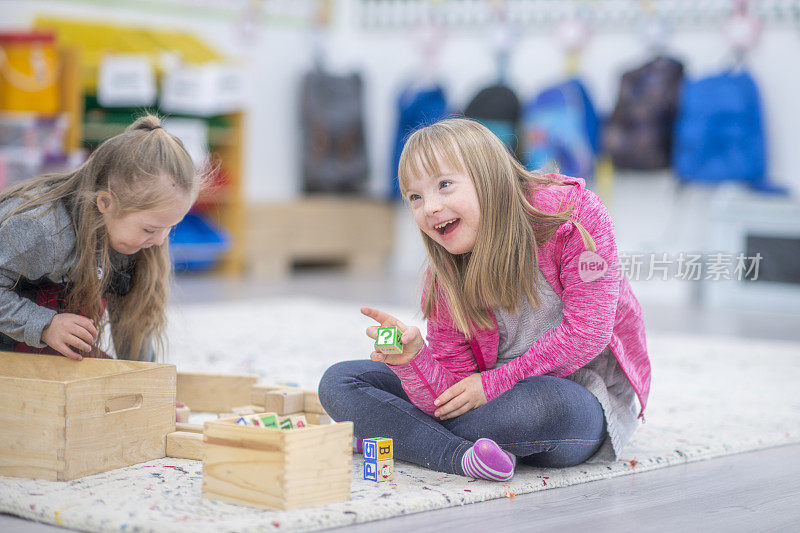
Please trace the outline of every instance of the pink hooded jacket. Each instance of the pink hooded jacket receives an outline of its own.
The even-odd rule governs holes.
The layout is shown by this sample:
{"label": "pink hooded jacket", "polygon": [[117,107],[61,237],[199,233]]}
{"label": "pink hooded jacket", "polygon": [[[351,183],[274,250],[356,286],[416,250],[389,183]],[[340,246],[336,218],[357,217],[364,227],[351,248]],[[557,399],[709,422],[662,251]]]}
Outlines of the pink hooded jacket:
{"label": "pink hooded jacket", "polygon": [[595,265],[600,260],[586,251],[580,232],[572,222],[562,224],[550,240],[538,248],[540,271],[563,301],[563,319],[560,325],[539,338],[525,354],[498,368],[493,368],[498,355],[499,335],[496,320],[494,327],[478,331],[469,340],[453,324],[446,301],[439,302],[437,315],[427,323],[427,345],[407,364],[388,367],[400,378],[404,389],[415,406],[432,416],[435,409],[433,401],[448,388],[473,373],[480,372],[484,390],[489,401],[511,388],[519,381],[529,376],[546,375],[565,377],[588,363],[609,346],[635,390],[641,405],[639,417],[643,416],[649,392],[651,372],[645,337],[645,327],[641,309],[626,278],[620,275],[613,220],[598,196],[585,188],[583,179],[552,175],[565,181],[564,185],[554,185],[539,190],[528,200],[543,212],[556,213],[573,206],[570,218],[580,223],[595,241],[597,253],[608,266],[608,270],[594,281],[586,265],[594,259]]}

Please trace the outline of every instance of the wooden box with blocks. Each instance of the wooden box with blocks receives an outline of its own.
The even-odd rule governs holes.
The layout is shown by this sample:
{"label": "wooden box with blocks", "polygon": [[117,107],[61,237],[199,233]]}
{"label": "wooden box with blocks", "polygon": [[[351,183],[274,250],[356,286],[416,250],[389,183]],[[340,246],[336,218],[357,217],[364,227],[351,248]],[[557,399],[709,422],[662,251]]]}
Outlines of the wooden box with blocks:
{"label": "wooden box with blocks", "polygon": [[206,422],[204,426],[203,478],[202,493],[205,498],[259,507],[284,510],[349,500],[351,476],[353,427],[352,421],[320,426],[310,425],[304,429],[284,430],[237,425],[232,418]]}
{"label": "wooden box with blocks", "polygon": [[176,369],[174,365],[129,361],[86,358],[81,361],[73,361],[64,357],[0,352],[0,475],[66,481],[150,460],[165,457],[166,435],[175,430]]}

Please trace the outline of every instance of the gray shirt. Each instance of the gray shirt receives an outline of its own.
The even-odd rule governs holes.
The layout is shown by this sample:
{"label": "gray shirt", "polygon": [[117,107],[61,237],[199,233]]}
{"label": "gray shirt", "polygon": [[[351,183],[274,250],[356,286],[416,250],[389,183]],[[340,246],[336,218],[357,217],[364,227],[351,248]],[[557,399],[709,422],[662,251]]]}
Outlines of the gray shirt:
{"label": "gray shirt", "polygon": [[[0,332],[16,340],[37,348],[46,346],[41,339],[42,332],[50,323],[56,311],[38,305],[34,302],[19,295],[14,289],[20,278],[34,283],[48,281],[60,284],[66,284],[70,278],[69,274],[76,261],[76,236],[71,217],[62,200],[51,204],[47,204],[13,215],[0,224]],[[0,204],[0,222],[23,202],[21,198],[11,198]],[[133,258],[112,252],[111,258],[115,268],[125,269]],[[152,361],[155,357],[152,348],[147,342],[145,352],[140,360]]]}
{"label": "gray shirt", "polygon": [[[565,377],[582,385],[597,398],[603,409],[608,434],[600,449],[590,461],[615,461],[622,449],[630,439],[638,425],[635,391],[610,350],[607,346],[601,353],[586,365]],[[540,337],[560,324],[563,318],[563,304],[561,298],[552,288],[541,273],[537,272],[537,286],[542,305],[534,310],[527,298],[523,298],[513,316],[501,308],[493,310],[498,324],[499,334],[498,356],[495,368],[500,366],[526,353]]]}

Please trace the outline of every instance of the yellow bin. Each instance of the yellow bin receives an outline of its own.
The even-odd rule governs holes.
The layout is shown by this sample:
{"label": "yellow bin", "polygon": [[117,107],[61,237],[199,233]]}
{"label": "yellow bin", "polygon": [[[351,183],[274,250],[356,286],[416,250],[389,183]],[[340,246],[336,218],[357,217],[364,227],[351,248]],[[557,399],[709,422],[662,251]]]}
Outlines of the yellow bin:
{"label": "yellow bin", "polygon": [[58,76],[58,64],[54,34],[47,32],[2,32],[0,36],[0,111],[19,111],[51,114],[59,111]]}

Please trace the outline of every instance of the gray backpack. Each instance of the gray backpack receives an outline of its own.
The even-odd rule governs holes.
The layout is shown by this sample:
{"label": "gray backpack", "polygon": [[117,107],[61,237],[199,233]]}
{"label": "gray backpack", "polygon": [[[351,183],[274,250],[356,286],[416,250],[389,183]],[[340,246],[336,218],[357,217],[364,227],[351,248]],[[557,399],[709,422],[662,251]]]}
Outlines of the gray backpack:
{"label": "gray backpack", "polygon": [[363,94],[362,81],[359,75],[337,76],[329,74],[318,68],[304,76],[302,83],[301,102],[302,158],[304,191],[308,193],[365,193],[369,169],[363,123]]}

